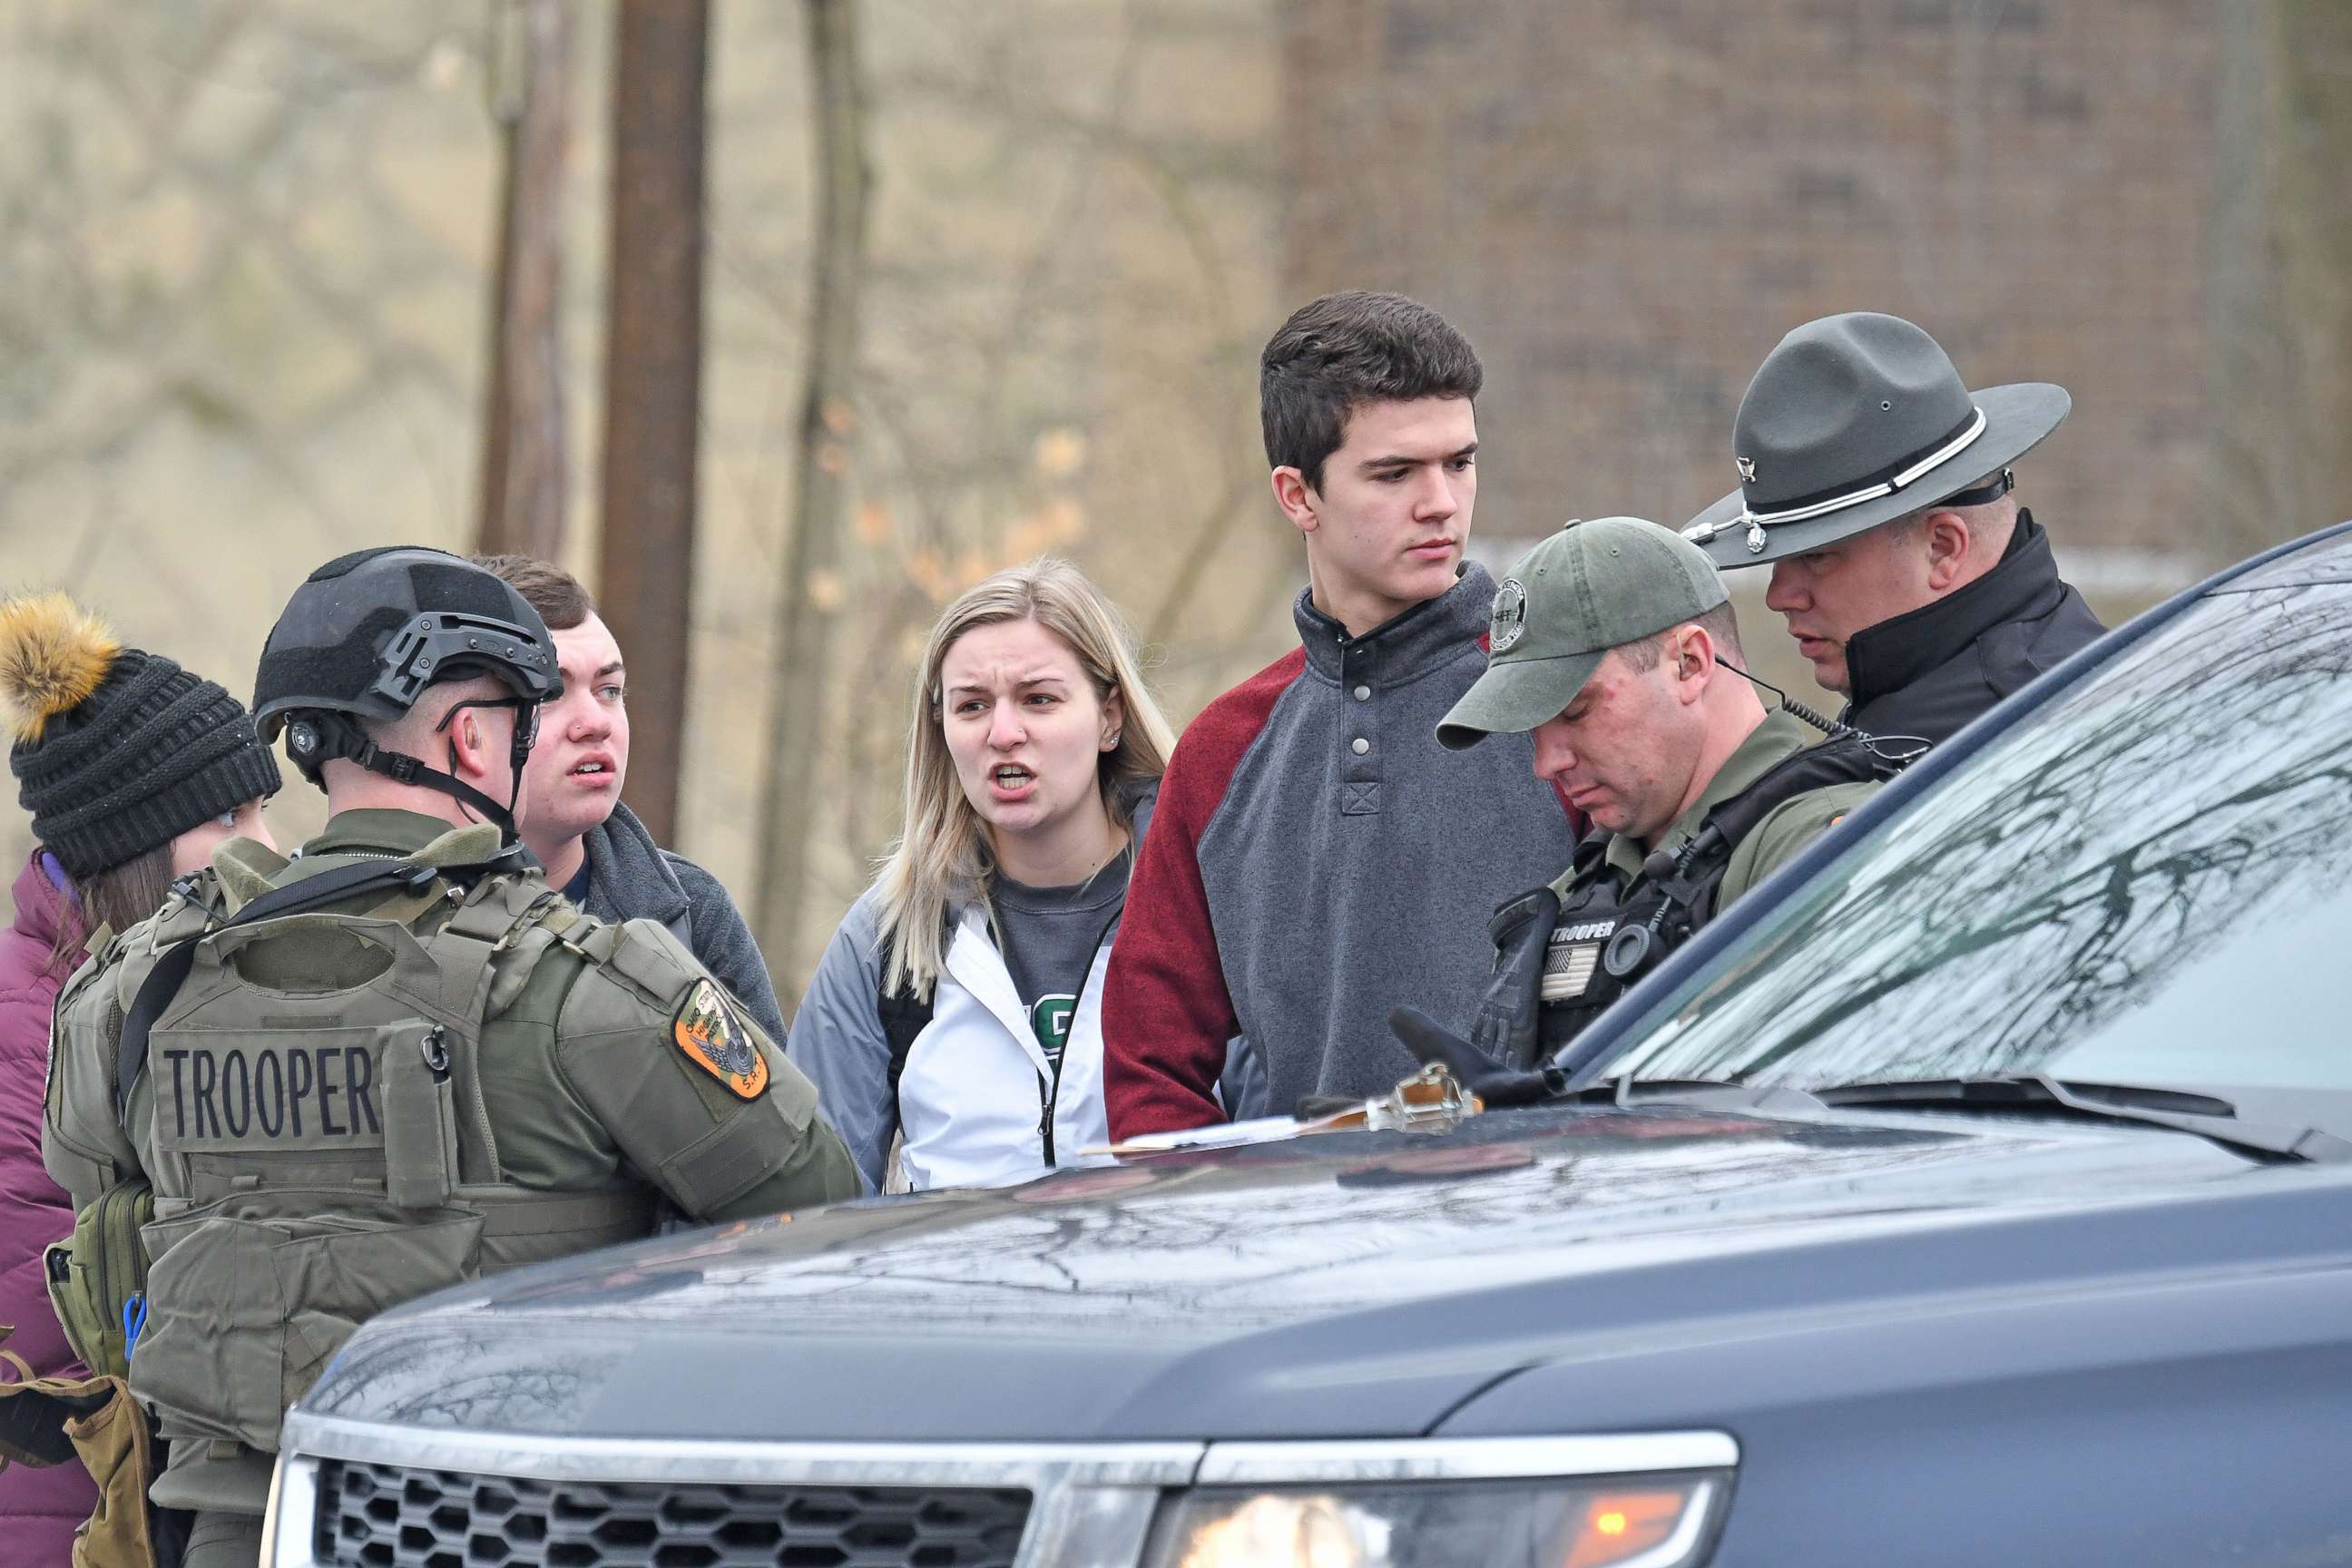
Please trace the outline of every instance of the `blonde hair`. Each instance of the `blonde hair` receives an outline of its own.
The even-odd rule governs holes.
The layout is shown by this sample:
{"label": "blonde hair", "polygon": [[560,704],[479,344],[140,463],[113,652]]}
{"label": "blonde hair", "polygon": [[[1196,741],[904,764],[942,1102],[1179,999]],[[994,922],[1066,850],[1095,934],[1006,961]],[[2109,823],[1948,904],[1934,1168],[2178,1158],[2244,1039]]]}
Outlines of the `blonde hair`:
{"label": "blonde hair", "polygon": [[877,941],[885,990],[929,997],[943,965],[947,916],[957,901],[987,903],[993,868],[984,826],[962,790],[943,731],[941,683],[944,660],[952,646],[973,628],[997,624],[1032,620],[1071,649],[1100,702],[1117,695],[1124,710],[1118,742],[1098,762],[1098,784],[1114,821],[1129,827],[1131,786],[1159,780],[1174,744],[1173,732],[1144,683],[1135,647],[1115,607],[1076,567],[1063,559],[1043,558],[993,574],[950,604],[929,634],[915,688],[908,737],[902,835],[881,863],[875,885],[878,897]]}

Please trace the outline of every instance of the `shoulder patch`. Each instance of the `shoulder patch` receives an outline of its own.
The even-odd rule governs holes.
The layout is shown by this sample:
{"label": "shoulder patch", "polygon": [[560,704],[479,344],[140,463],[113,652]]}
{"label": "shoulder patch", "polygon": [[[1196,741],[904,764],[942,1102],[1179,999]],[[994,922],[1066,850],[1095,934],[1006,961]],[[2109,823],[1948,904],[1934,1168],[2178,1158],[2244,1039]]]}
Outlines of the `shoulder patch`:
{"label": "shoulder patch", "polygon": [[746,1025],[735,1016],[730,1003],[718,984],[706,978],[693,984],[675,1017],[672,1031],[675,1043],[688,1058],[718,1079],[739,1099],[754,1100],[766,1090],[769,1077],[767,1064]]}

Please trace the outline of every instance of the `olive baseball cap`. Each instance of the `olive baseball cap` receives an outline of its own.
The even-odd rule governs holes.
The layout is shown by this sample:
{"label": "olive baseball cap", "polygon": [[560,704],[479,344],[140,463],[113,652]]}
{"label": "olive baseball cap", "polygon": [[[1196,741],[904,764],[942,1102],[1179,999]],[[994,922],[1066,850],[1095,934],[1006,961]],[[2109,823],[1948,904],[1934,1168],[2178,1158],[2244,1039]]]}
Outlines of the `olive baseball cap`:
{"label": "olive baseball cap", "polygon": [[1528,731],[1556,716],[1571,702],[1611,649],[1694,619],[1726,603],[1727,592],[1708,554],[1671,530],[1638,518],[1612,517],[1570,522],[1538,544],[1515,564],[1497,589],[1490,616],[1488,668],[1437,725],[1437,738],[1447,749],[1467,749],[1491,733]]}

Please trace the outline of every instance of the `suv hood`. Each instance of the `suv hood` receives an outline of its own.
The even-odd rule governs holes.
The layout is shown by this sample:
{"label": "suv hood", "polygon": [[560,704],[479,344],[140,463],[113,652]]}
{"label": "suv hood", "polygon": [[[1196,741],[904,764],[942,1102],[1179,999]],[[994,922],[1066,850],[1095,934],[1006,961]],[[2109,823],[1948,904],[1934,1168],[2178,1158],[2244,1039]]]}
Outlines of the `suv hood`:
{"label": "suv hood", "polygon": [[[2194,1138],[2163,1131],[1911,1115],[1763,1114],[1555,1108],[1477,1116],[1449,1134],[1346,1134],[1056,1173],[1017,1188],[881,1200],[680,1234],[462,1286],[375,1319],[352,1339],[301,1406],[329,1417],[527,1434],[647,1438],[995,1441],[1416,1435],[1503,1378],[1534,1365],[1713,1345],[1778,1324],[1908,1321],[1940,1293],[2097,1294],[2127,1275],[2286,1268],[2338,1255],[2344,1168],[2258,1166]],[[2244,1220],[2180,1226],[2184,1205],[2246,1205]]]}

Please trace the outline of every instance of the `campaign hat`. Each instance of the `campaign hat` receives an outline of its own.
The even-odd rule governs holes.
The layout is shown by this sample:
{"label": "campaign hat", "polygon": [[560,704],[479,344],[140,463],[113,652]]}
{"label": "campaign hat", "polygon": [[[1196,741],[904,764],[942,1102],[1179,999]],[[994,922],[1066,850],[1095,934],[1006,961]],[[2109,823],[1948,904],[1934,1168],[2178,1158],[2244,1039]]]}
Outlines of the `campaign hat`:
{"label": "campaign hat", "polygon": [[2072,406],[2065,389],[2048,383],[2021,383],[1969,390],[1940,345],[1926,331],[1896,316],[1852,311],[1811,321],[1787,334],[1763,362],[1742,399],[1734,425],[1733,451],[1740,486],[1693,519],[1681,531],[1724,568],[1758,565],[1836,542],[1998,478],[2005,491],[2008,466],[2053,432]]}

